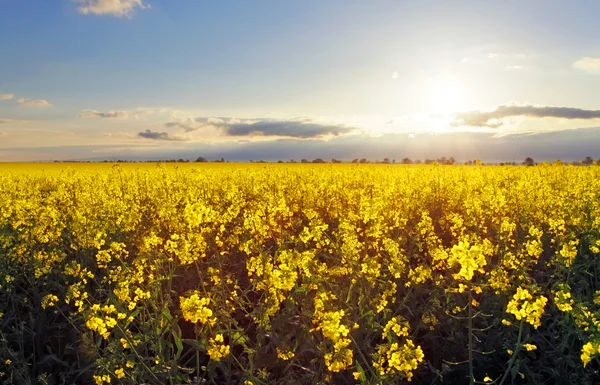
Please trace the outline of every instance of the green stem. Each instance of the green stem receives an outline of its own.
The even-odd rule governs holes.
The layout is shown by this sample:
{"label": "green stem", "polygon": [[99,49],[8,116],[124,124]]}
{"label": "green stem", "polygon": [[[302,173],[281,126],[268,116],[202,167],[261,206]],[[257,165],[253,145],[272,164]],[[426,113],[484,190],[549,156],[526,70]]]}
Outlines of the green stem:
{"label": "green stem", "polygon": [[140,362],[144,368],[157,382],[157,383],[161,383],[157,376],[154,373],[146,364],[143,357],[138,353],[133,343],[121,327],[117,324],[117,327],[123,335],[127,342],[129,346],[136,356],[140,361]]}
{"label": "green stem", "polygon": [[508,376],[509,373],[512,368],[513,365],[519,351],[521,347],[521,341],[523,326],[523,321],[521,320],[519,327],[519,332],[515,349],[509,361],[508,366],[501,380],[498,385],[502,385]]}
{"label": "green stem", "polygon": [[473,363],[473,317],[472,302],[473,300],[471,288],[469,286],[469,292],[468,315],[468,348],[469,370],[470,384],[473,385],[475,384],[474,372]]}

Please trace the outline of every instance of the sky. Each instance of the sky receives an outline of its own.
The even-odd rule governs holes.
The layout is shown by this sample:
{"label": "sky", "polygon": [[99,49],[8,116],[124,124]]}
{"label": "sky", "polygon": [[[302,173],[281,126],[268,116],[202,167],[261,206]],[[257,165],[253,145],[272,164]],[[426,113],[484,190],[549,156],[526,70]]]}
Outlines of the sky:
{"label": "sky", "polygon": [[377,0],[308,0],[298,1],[254,0],[0,0],[0,161],[190,158],[204,157],[237,160],[321,158],[420,159],[452,156],[458,160],[519,161],[530,155],[537,160],[600,158],[600,29],[597,25],[600,1],[531,0],[524,2]]}

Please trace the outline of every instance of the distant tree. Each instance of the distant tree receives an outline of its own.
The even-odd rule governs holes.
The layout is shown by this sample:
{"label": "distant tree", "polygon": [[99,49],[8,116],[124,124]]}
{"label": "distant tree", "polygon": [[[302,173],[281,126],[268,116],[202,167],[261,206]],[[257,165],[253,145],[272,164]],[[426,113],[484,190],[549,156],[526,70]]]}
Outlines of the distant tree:
{"label": "distant tree", "polygon": [[394,165],[396,163],[396,159],[393,159],[392,162]]}
{"label": "distant tree", "polygon": [[341,160],[338,160],[334,158],[332,158],[331,163],[341,163]]}
{"label": "distant tree", "polygon": [[387,164],[391,163],[390,162],[389,158],[384,158],[382,162],[382,163]]}
{"label": "distant tree", "polygon": [[446,157],[442,156],[444,157],[442,157],[438,159],[437,158],[437,163],[442,164],[440,165],[444,165],[447,164],[447,160]]}
{"label": "distant tree", "polygon": [[297,163],[294,159],[291,159],[291,161],[290,159],[288,163]]}
{"label": "distant tree", "polygon": [[361,160],[358,162],[362,164],[367,163],[367,159],[365,158],[361,158],[363,159],[359,159]]}
{"label": "distant tree", "polygon": [[435,161],[431,159],[427,159],[423,162],[426,164],[431,164],[435,162]]}
{"label": "distant tree", "polygon": [[562,166],[563,164],[563,162],[559,159],[555,160],[552,164],[554,166]]}
{"label": "distant tree", "polygon": [[196,160],[196,162],[207,162],[207,159],[203,157],[198,157]]}
{"label": "distant tree", "polygon": [[529,157],[528,157],[524,160],[523,164],[527,166],[534,166],[535,164],[535,162],[533,158]]}
{"label": "distant tree", "polygon": [[306,159],[302,159],[301,162],[302,163],[308,163],[310,162]]}
{"label": "distant tree", "polygon": [[483,163],[482,164],[481,160],[477,159],[475,160],[474,160],[473,164],[477,166],[481,166]]}
{"label": "distant tree", "polygon": [[401,162],[403,163],[401,164],[412,164],[413,162],[410,158],[406,157],[404,158],[403,158]]}
{"label": "distant tree", "polygon": [[312,163],[325,163],[325,161],[324,160],[320,158],[317,158],[313,160]]}
{"label": "distant tree", "polygon": [[593,158],[589,156],[587,156],[582,162],[583,165],[588,166],[592,165],[594,162]]}
{"label": "distant tree", "polygon": [[360,161],[358,160],[360,159],[356,158],[352,160],[352,163],[357,163]]}
{"label": "distant tree", "polygon": [[277,163],[284,163],[283,160],[278,160]]}
{"label": "distant tree", "polygon": [[422,164],[423,162],[419,159],[418,159],[413,163],[418,164]]}
{"label": "distant tree", "polygon": [[454,165],[456,162],[455,158],[451,157],[447,160],[446,164],[450,165]]}

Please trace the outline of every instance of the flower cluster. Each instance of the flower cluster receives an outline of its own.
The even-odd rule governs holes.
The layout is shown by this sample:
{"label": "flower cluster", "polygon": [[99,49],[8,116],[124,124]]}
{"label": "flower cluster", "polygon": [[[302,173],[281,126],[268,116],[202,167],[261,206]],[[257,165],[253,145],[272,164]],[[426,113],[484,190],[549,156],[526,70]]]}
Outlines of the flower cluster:
{"label": "flower cluster", "polygon": [[539,327],[541,323],[541,318],[544,312],[544,308],[547,302],[547,298],[541,295],[536,299],[534,301],[532,295],[528,289],[519,287],[513,297],[513,298],[508,304],[506,309],[507,313],[513,314],[517,320],[524,320],[530,324],[535,328]]}
{"label": "flower cluster", "polygon": [[199,293],[195,292],[188,297],[180,297],[180,306],[184,319],[193,323],[213,323],[217,320],[213,317],[213,311],[207,306],[211,303],[209,298],[200,298]]}
{"label": "flower cluster", "polygon": [[217,334],[214,338],[209,339],[209,346],[207,352],[211,359],[215,361],[219,361],[230,354],[230,346],[224,343],[224,338],[222,334]]}

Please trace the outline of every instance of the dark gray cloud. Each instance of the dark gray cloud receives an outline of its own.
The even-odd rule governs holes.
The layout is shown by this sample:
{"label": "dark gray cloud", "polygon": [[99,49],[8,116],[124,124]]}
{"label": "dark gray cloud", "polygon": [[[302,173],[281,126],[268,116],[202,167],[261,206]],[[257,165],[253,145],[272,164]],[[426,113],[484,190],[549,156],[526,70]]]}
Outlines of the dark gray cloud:
{"label": "dark gray cloud", "polygon": [[516,105],[501,105],[494,110],[489,112],[481,111],[473,111],[456,114],[454,121],[450,124],[454,127],[464,126],[497,128],[504,124],[503,119],[508,117],[519,116],[542,118],[550,117],[568,119],[593,119],[600,118],[600,110],[590,110],[568,107],[538,106],[528,105],[521,106]]}
{"label": "dark gray cloud", "polygon": [[138,133],[138,136],[146,139],[166,141],[186,141],[187,139],[175,136],[173,136],[166,132],[156,132],[148,129],[146,130]]}
{"label": "dark gray cloud", "polygon": [[330,135],[335,136],[350,132],[353,128],[340,125],[331,125],[300,121],[261,120],[253,123],[239,123],[229,124],[221,126],[225,134],[232,136],[250,136],[254,135],[286,137],[307,139],[310,138],[317,138]]}
{"label": "dark gray cloud", "polygon": [[128,118],[129,114],[125,111],[110,111],[104,112],[93,110],[85,110],[85,111],[80,112],[79,117],[84,118]]}
{"label": "dark gray cloud", "polygon": [[171,128],[176,127],[181,128],[188,132],[196,131],[204,127],[213,127],[221,130],[223,134],[227,136],[240,137],[261,136],[270,137],[282,137],[302,139],[310,139],[319,138],[327,136],[338,136],[355,130],[356,128],[338,124],[329,124],[316,122],[310,119],[291,119],[287,120],[266,118],[262,119],[243,119],[227,117],[198,117],[198,118],[182,122],[168,122],[164,125]]}

